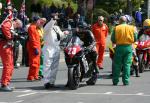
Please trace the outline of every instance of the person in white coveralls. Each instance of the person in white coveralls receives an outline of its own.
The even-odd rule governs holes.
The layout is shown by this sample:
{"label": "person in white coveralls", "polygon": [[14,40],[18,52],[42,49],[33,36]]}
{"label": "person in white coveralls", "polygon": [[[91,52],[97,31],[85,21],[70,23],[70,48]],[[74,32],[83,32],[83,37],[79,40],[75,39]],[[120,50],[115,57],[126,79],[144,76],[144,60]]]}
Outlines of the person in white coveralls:
{"label": "person in white coveralls", "polygon": [[59,62],[60,56],[60,49],[59,45],[60,43],[60,39],[61,39],[66,36],[65,35],[69,33],[70,32],[66,31],[62,32],[60,28],[59,27],[58,25],[57,27],[57,21],[52,18],[46,25],[44,28],[44,45],[42,50],[43,52],[44,58],[43,63],[44,61],[43,65],[43,69],[44,81],[44,85],[45,89],[48,89],[54,87],[55,82],[56,78],[56,76],[58,69]]}

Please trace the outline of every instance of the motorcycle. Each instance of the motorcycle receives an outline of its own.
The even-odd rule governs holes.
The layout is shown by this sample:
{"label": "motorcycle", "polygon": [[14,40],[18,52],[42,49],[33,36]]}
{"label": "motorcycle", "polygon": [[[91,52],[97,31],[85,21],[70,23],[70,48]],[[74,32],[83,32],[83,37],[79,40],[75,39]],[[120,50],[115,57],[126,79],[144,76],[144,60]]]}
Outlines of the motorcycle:
{"label": "motorcycle", "polygon": [[65,39],[68,40],[68,41],[66,45],[63,50],[64,50],[65,58],[66,63],[68,68],[68,87],[72,90],[74,90],[78,88],[81,82],[87,81],[86,82],[86,84],[89,85],[95,85],[95,84],[97,80],[97,78],[96,71],[93,69],[92,62],[90,59],[90,58],[87,57],[88,53],[88,49],[83,47],[83,43],[78,36],[74,35],[69,36],[69,39]]}
{"label": "motorcycle", "polygon": [[144,72],[144,70],[150,67],[149,61],[150,55],[150,37],[148,35],[144,34],[139,38],[139,39],[137,43],[137,48],[136,49],[138,57],[139,62],[138,60],[139,64],[139,72],[142,73]]}
{"label": "motorcycle", "polygon": [[[134,51],[133,49],[132,61],[130,73],[130,75],[133,75],[135,71],[136,78],[137,77],[139,77],[139,72],[138,74],[139,69],[137,56],[135,52]],[[112,61],[112,73],[113,71],[113,64],[114,66],[113,62],[114,63],[113,59],[115,51],[114,48],[115,50],[115,45],[114,47],[112,43],[111,42],[108,46],[109,50],[109,55]],[[113,76],[113,72],[110,76],[112,77]],[[120,71],[123,71],[123,67],[122,70]],[[135,47],[134,46],[134,48],[135,48]]]}

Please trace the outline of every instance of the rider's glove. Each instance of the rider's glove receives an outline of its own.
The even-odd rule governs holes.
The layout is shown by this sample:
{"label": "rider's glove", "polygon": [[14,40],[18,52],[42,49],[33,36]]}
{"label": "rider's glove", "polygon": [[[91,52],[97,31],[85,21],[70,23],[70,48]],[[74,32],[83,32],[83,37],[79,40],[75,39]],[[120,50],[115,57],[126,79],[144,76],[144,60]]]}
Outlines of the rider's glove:
{"label": "rider's glove", "polygon": [[35,48],[34,51],[35,55],[39,55],[39,52],[37,48]]}

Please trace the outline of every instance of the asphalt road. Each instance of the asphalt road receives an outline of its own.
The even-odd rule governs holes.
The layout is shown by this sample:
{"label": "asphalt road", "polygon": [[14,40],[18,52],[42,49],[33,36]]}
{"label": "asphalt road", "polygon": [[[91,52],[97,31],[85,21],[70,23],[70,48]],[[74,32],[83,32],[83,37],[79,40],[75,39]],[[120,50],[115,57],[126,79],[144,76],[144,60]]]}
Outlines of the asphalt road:
{"label": "asphalt road", "polygon": [[[86,83],[82,83],[78,89],[76,90],[70,90],[63,86],[66,84],[67,78],[67,69],[63,58],[63,54],[62,52],[59,69],[57,77],[56,84],[57,88],[54,88],[49,90],[45,90],[43,86],[43,82],[41,81],[31,82],[27,82],[26,78],[28,73],[28,68],[26,67],[20,67],[19,69],[15,69],[12,80],[11,86],[15,86],[15,88],[14,92],[7,93],[5,92],[0,92],[0,103],[150,103],[150,75],[150,71],[148,70],[143,73],[139,78],[132,76],[131,78],[130,85],[128,86],[123,86],[121,78],[118,86],[113,86],[112,84],[112,80],[108,77],[111,72],[111,61],[108,56],[108,54],[106,51],[104,65],[104,70],[101,70],[100,73],[99,78],[95,86],[87,86]],[[0,75],[1,73],[1,68],[0,70]]]}

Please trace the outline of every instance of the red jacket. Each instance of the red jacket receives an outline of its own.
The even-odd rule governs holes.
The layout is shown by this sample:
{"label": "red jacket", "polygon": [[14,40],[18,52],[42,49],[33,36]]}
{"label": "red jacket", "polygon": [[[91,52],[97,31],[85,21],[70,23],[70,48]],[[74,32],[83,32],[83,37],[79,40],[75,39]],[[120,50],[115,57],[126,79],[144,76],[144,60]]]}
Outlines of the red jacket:
{"label": "red jacket", "polygon": [[3,34],[4,34],[6,39],[9,40],[13,39],[13,35],[11,33],[11,29],[14,29],[12,23],[13,22],[9,19],[5,19],[7,20],[4,20],[1,26]]}
{"label": "red jacket", "polygon": [[98,43],[105,44],[106,38],[108,34],[108,29],[107,25],[103,23],[102,26],[98,26],[100,25],[97,23],[95,23],[92,27],[92,31],[95,38],[97,44]]}
{"label": "red jacket", "polygon": [[39,48],[41,46],[40,43],[40,35],[37,29],[37,28],[36,24],[31,24],[28,29],[29,37],[29,46],[32,48]]}

